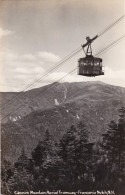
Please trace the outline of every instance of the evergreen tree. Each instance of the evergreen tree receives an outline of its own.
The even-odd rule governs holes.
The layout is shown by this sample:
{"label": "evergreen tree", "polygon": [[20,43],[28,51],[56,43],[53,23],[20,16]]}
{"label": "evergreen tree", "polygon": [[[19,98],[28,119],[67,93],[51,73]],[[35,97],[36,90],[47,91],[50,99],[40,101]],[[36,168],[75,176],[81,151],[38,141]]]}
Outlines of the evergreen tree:
{"label": "evergreen tree", "polygon": [[77,132],[75,126],[72,125],[63,136],[61,140],[60,141],[59,148],[60,146],[59,154],[60,158],[61,158],[63,163],[62,166],[61,173],[63,177],[63,181],[62,182],[65,189],[70,190],[75,181],[75,167],[76,161],[75,163],[76,157],[76,136]]}
{"label": "evergreen tree", "polygon": [[104,135],[103,133],[103,138],[102,142],[101,147],[103,151],[102,161],[100,162],[100,166],[102,166],[102,172],[106,173],[102,175],[102,178],[99,178],[103,183],[104,186],[108,185],[116,187],[114,184],[115,182],[117,185],[117,187],[123,183],[124,181],[125,183],[125,108],[121,108],[119,111],[119,119],[117,124],[115,121],[111,121],[111,122],[107,131]]}
{"label": "evergreen tree", "polygon": [[39,142],[35,149],[34,149],[32,153],[32,157],[34,161],[36,166],[41,166],[44,162],[46,159],[47,158],[51,158],[54,154],[54,145],[51,138],[50,134],[48,130],[46,130],[44,140]]}
{"label": "evergreen tree", "polygon": [[23,191],[21,192],[29,191],[33,189],[34,182],[33,180],[33,176],[31,172],[29,170],[30,165],[30,161],[27,157],[25,153],[25,152],[24,148],[23,148],[19,157],[17,161],[14,165],[14,173],[12,177],[8,180],[8,184],[10,192],[13,194],[14,191]]}
{"label": "evergreen tree", "polygon": [[93,146],[94,144],[89,142],[89,134],[85,127],[84,123],[82,122],[81,121],[78,125],[78,131],[77,129],[78,135],[78,137],[76,147],[76,157],[77,161],[76,165],[77,165],[76,169],[77,173],[77,177],[79,180],[79,188],[85,190],[85,185],[87,190],[88,186],[90,190],[91,187],[92,173],[93,154]]}
{"label": "evergreen tree", "polygon": [[118,139],[117,143],[118,147],[118,162],[119,170],[125,173],[125,109],[123,106],[119,111],[119,115],[120,117],[118,123],[118,130],[117,135]]}
{"label": "evergreen tree", "polygon": [[84,122],[80,122],[77,128],[73,126],[71,126],[70,130],[69,128],[66,134],[64,135],[60,141],[60,151],[59,155],[62,159],[63,161],[63,165],[64,171],[61,172],[64,174],[64,184],[67,190],[68,189],[72,189],[76,190],[80,189],[82,190],[84,185],[84,190],[86,185],[87,188],[87,182],[90,184],[89,180],[90,182],[91,174],[92,154],[93,143],[89,143],[88,136],[88,132],[85,127],[83,123]]}
{"label": "evergreen tree", "polygon": [[8,181],[13,175],[13,170],[14,172],[13,168],[14,169],[12,165],[9,161],[5,160],[4,159],[1,163],[1,188],[2,194],[10,194],[10,191],[8,185]]}
{"label": "evergreen tree", "polygon": [[50,189],[55,188],[53,187],[57,185],[56,184],[58,179],[57,173],[58,175],[58,163],[59,159],[57,154],[56,147],[48,130],[45,132],[45,136],[43,141],[39,142],[39,143],[33,151],[32,153],[32,157],[35,163],[35,166],[38,168],[34,170],[40,169],[38,175],[36,171],[34,172],[34,176],[36,179],[36,188],[42,189],[41,188],[45,190],[49,188]]}

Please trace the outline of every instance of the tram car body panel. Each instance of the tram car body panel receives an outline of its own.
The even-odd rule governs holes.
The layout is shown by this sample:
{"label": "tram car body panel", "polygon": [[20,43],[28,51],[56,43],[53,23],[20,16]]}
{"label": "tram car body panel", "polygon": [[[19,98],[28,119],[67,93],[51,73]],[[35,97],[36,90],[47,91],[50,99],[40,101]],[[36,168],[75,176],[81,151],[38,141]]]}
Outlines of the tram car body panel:
{"label": "tram car body panel", "polygon": [[84,58],[80,58],[78,61],[78,75],[93,77],[101,75],[104,75],[104,73],[102,69],[102,60],[101,58],[93,57],[92,55],[88,55]]}

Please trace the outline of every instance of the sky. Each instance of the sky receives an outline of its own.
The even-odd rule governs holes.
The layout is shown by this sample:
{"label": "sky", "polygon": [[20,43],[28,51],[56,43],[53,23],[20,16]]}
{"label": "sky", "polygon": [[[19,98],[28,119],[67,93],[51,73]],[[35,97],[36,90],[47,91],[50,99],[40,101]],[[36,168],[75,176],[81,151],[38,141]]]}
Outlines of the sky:
{"label": "sky", "polygon": [[[76,49],[86,42],[86,36],[94,37],[96,35],[101,33],[108,26],[123,15],[125,14],[125,4],[124,0],[17,0],[0,0],[0,91],[22,91],[29,84],[46,73],[49,69],[53,67]],[[108,50],[100,56],[102,58],[105,71],[105,75],[97,77],[91,78],[80,76],[76,72],[72,75],[67,76],[62,82],[73,82],[100,81],[114,85],[125,87],[125,37],[116,45]],[[59,68],[54,70],[51,74],[47,76],[39,82],[32,86],[32,88],[42,86],[57,81],[69,72],[76,68],[80,57],[84,57],[84,53],[82,50],[70,60],[65,63]],[[108,45],[122,36],[125,32],[125,19],[124,19],[111,29],[98,38],[92,45],[93,49],[93,55],[99,52]]]}

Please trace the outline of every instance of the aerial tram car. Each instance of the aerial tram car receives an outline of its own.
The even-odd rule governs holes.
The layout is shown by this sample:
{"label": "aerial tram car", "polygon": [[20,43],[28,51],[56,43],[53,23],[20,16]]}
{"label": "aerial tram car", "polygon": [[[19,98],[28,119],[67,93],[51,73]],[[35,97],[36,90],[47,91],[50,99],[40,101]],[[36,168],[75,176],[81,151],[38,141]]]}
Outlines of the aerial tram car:
{"label": "aerial tram car", "polygon": [[[92,54],[92,50],[91,43],[99,36],[96,36],[92,39],[91,39],[88,37],[86,37],[87,43],[83,45],[82,46],[82,47],[86,56],[87,57],[81,58],[78,60],[78,75],[86,76],[91,77],[99,76],[100,75],[104,75],[104,73],[102,63],[102,59],[100,58],[94,57]],[[86,46],[87,46],[86,52],[84,49]]]}

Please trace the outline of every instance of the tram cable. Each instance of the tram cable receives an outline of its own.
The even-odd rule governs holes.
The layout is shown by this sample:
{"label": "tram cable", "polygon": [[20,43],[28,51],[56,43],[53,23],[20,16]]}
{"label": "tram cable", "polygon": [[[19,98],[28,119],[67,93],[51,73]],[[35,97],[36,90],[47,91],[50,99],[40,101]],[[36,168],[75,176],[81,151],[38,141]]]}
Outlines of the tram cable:
{"label": "tram cable", "polygon": [[[100,51],[95,54],[94,56],[98,57],[104,53],[108,50],[115,46],[117,44],[124,38],[125,38],[125,34],[122,35],[122,36],[113,42],[108,45]],[[71,101],[70,100],[71,99],[77,95],[78,93],[78,92],[74,94],[74,95],[68,98],[70,99],[67,101]]]}
{"label": "tram cable", "polygon": [[[30,103],[32,103],[34,100],[35,99],[41,95],[43,93],[44,93],[49,89],[58,84],[58,82],[59,82],[65,78],[70,75],[78,69],[76,68],[74,69],[64,76],[57,81],[52,84],[46,89],[45,89],[40,92],[34,97],[32,98]],[[110,49],[117,44],[124,38],[125,38],[125,34],[123,35],[118,39],[111,43],[102,50],[95,55],[99,55],[98,56],[103,54],[105,52]],[[4,116],[1,120],[5,119],[6,118],[11,114],[16,113],[14,112],[20,109],[20,108],[25,106],[26,105],[21,105],[21,106],[17,108],[11,112],[7,115]]]}
{"label": "tram cable", "polygon": [[11,98],[8,102],[5,103],[4,106],[10,102],[11,102],[12,99],[12,103],[14,99],[18,97],[24,92],[36,83],[40,81],[42,79],[43,79],[56,69],[58,68],[64,63],[70,59],[75,55],[82,50],[80,46],[79,48],[78,48],[70,54],[68,55],[62,60],[53,67],[49,69],[46,73],[39,78],[35,80],[31,83],[27,85],[24,89],[15,96]]}
{"label": "tram cable", "polygon": [[[68,55],[62,60],[54,66],[48,70],[45,74],[40,77],[41,78],[36,79],[21,90],[18,94],[14,96],[8,101],[4,103],[4,106],[10,102],[12,102],[24,92],[31,87],[38,82],[43,79],[51,73],[56,69],[58,68],[63,64],[70,59],[75,55],[81,51],[83,49],[80,47],[78,48],[72,52],[72,53]],[[100,37],[101,36],[106,32],[112,28],[125,18],[125,15],[122,16],[116,20],[116,21],[111,24],[100,33],[98,33],[97,37]]]}
{"label": "tram cable", "polygon": [[109,30],[116,25],[125,18],[125,15],[123,15],[119,18],[113,23],[106,28],[101,32],[97,35],[100,37],[101,36]]}
{"label": "tram cable", "polygon": [[[75,68],[67,74],[57,81],[49,85],[49,87],[43,90],[37,94],[34,98],[30,99],[31,103],[30,101],[31,104],[34,100],[35,99],[40,96],[40,95],[45,93],[46,91],[54,86],[56,86],[58,83],[59,82],[66,78],[66,77],[70,75],[76,71],[76,68]],[[16,113],[14,112],[25,106],[27,104],[25,104],[20,106],[12,112],[7,115],[0,120],[2,120],[6,118],[11,114]]]}

